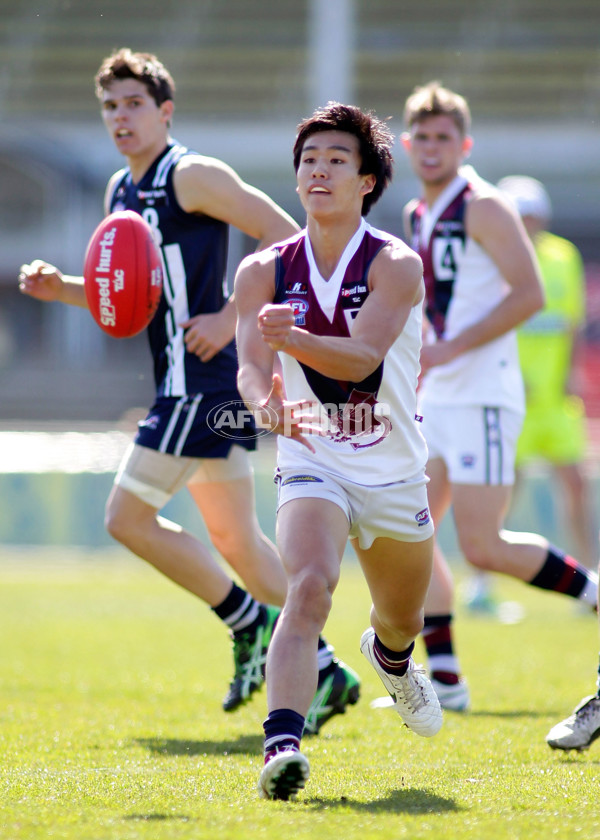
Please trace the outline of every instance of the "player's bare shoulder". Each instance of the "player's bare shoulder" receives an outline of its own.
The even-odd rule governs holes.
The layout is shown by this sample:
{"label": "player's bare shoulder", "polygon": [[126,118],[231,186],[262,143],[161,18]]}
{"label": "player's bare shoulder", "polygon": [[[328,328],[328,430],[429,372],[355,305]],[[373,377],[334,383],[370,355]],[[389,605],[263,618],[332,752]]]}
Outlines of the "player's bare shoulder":
{"label": "player's bare shoulder", "polygon": [[276,260],[276,252],[274,248],[266,248],[266,249],[251,253],[242,259],[237,273],[250,274],[265,274],[270,272],[274,272]]}
{"label": "player's bare shoulder", "polygon": [[226,163],[216,158],[195,153],[190,153],[182,157],[174,167],[173,184],[177,199],[183,209],[189,212],[196,212],[212,214],[213,210],[218,210],[223,200],[229,195],[234,195],[241,182],[236,172]]}
{"label": "player's bare shoulder", "polygon": [[403,289],[403,293],[414,298],[414,304],[422,299],[424,291],[423,284],[423,265],[420,256],[404,242],[398,238],[390,235],[389,239],[380,251],[374,261],[369,276],[369,281],[372,288],[381,282],[388,282],[399,289]]}
{"label": "player's bare shoulder", "polygon": [[184,188],[190,183],[196,186],[209,187],[216,181],[220,181],[224,178],[236,177],[234,170],[225,162],[213,157],[193,152],[183,155],[174,167],[174,181],[176,189]]}
{"label": "player's bare shoulder", "polygon": [[405,204],[402,210],[402,220],[405,239],[410,239],[411,235],[411,217],[415,210],[419,204],[419,199],[414,198]]}
{"label": "player's bare shoulder", "polygon": [[508,225],[512,227],[519,217],[514,206],[495,186],[478,177],[471,184],[471,193],[468,200],[465,216],[465,223],[468,234],[475,240],[483,239],[496,228],[502,228]]}
{"label": "player's bare shoulder", "polygon": [[111,212],[111,205],[113,196],[118,185],[125,175],[127,171],[126,168],[122,168],[115,172],[110,178],[106,187],[104,197],[104,210],[106,216]]}
{"label": "player's bare shoulder", "polygon": [[203,155],[196,152],[189,152],[181,157],[175,167],[175,177],[179,180],[185,179],[190,177],[201,178],[224,172],[228,173],[232,171],[231,167],[223,161],[211,156]]}
{"label": "player's bare shoulder", "polygon": [[234,284],[234,293],[236,300],[250,296],[254,296],[257,292],[261,296],[268,294],[272,300],[275,288],[276,254],[274,248],[269,248],[250,254],[243,258],[236,272]]}
{"label": "player's bare shoulder", "polygon": [[395,264],[396,268],[416,280],[422,279],[423,267],[421,258],[412,248],[399,238],[393,237],[388,244],[382,251],[388,255],[391,262]]}

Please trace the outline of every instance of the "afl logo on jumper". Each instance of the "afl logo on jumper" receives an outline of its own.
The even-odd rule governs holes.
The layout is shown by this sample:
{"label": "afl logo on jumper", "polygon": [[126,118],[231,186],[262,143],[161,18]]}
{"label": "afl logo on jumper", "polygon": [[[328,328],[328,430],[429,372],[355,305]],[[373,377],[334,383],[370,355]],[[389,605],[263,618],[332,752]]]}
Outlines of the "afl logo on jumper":
{"label": "afl logo on jumper", "polygon": [[306,314],[308,311],[309,307],[307,302],[303,300],[289,300],[288,303],[292,308],[295,318],[295,326],[305,326],[306,322]]}

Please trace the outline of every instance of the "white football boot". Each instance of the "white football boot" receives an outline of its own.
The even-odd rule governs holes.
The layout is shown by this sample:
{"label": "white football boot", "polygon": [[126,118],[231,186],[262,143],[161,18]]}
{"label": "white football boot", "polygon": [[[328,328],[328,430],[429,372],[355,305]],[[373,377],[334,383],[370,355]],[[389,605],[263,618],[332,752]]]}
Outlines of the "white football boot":
{"label": "white football boot", "polygon": [[556,749],[582,751],[588,749],[593,742],[600,737],[600,696],[588,696],[577,706],[572,715],[553,727],[546,737],[546,741],[551,748]]}
{"label": "white football boot", "polygon": [[258,786],[259,793],[262,798],[274,800],[286,800],[294,799],[299,790],[303,788],[309,777],[310,768],[307,758],[297,749],[290,747],[274,753],[267,758],[260,775]]}
{"label": "white football boot", "polygon": [[424,737],[431,737],[439,731],[442,725],[442,713],[439,701],[424,668],[416,665],[411,657],[408,663],[408,669],[404,675],[391,674],[385,671],[378,662],[374,650],[375,632],[371,626],[363,633],[360,644],[360,650],[372,665],[379,676],[393,701],[394,707],[408,728]]}
{"label": "white football boot", "polygon": [[445,684],[431,677],[431,684],[438,697],[442,709],[459,712],[467,711],[470,706],[470,694],[467,682],[462,677],[456,684]]}

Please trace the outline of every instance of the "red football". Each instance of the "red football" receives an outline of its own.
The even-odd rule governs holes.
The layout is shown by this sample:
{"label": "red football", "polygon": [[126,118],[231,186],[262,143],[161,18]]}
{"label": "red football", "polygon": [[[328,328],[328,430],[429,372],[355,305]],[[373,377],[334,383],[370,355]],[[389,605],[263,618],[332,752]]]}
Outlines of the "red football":
{"label": "red football", "polygon": [[138,213],[127,210],[115,212],[105,217],[93,233],[86,251],[83,274],[86,297],[90,311],[94,319],[105,332],[116,338],[132,337],[147,327],[156,312],[162,293],[162,272],[160,251],[155,243],[151,228]]}

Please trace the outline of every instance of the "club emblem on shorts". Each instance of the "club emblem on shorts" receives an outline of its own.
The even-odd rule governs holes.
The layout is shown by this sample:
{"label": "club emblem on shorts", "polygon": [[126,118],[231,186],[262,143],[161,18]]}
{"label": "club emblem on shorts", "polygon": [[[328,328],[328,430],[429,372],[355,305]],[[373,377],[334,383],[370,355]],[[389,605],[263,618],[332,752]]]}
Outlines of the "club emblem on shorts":
{"label": "club emblem on shorts", "polygon": [[151,415],[138,423],[139,428],[145,428],[155,430],[159,427],[160,421],[160,417],[157,415]]}
{"label": "club emblem on shorts", "polygon": [[430,516],[428,508],[424,508],[415,515],[415,519],[419,527],[429,524],[430,520]]}

